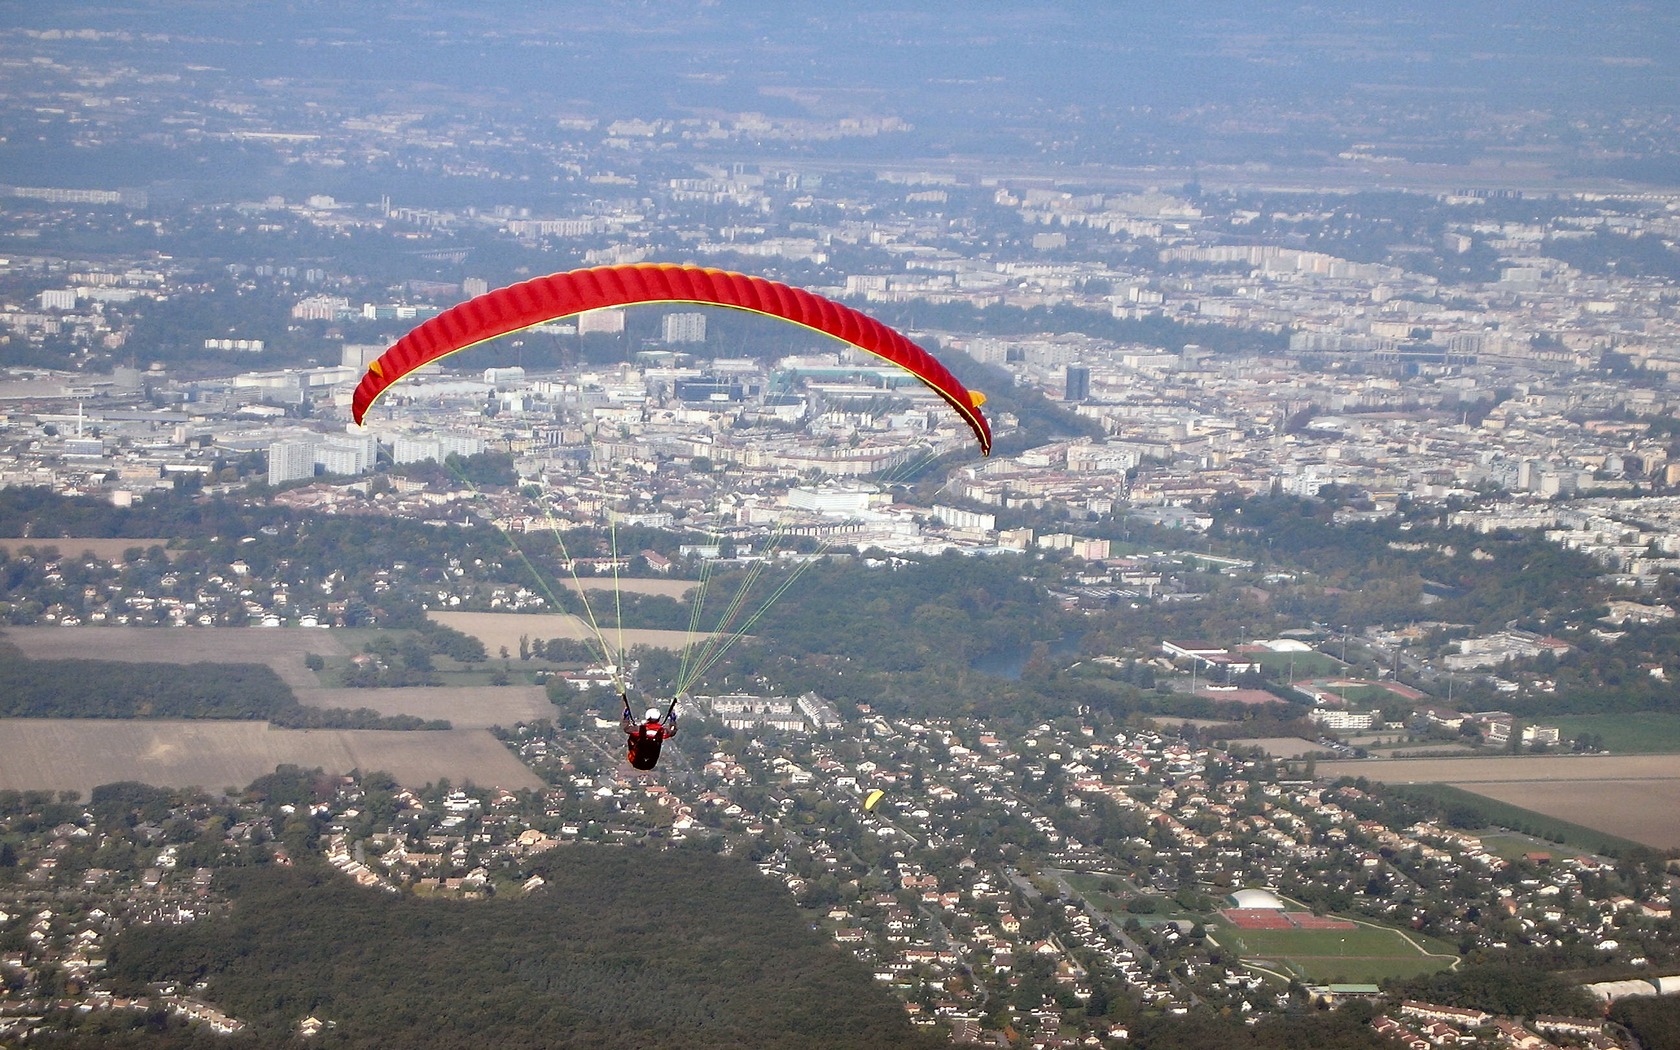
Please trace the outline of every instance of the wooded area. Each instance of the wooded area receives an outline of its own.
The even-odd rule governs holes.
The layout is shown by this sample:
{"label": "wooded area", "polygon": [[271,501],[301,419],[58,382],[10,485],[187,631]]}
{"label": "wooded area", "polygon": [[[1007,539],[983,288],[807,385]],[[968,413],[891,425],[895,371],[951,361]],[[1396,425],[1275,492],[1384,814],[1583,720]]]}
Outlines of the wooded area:
{"label": "wooded area", "polygon": [[[556,850],[538,870],[547,884],[519,898],[472,902],[419,900],[356,887],[324,868],[255,868],[217,872],[235,901],[231,915],[182,926],[137,928],[124,933],[111,952],[110,972],[117,985],[135,990],[159,980],[210,983],[204,996],[254,1027],[253,1046],[286,1045],[297,1022],[311,1014],[338,1024],[321,1038],[322,1047],[503,1048],[839,1048],[936,1046],[910,1029],[900,1006],[855,959],[812,930],[788,896],[745,862],[694,849],[671,851],[575,846]],[[168,1033],[135,1039],[134,1046],[179,1046]]]}
{"label": "wooded area", "polygon": [[1624,999],[1613,1006],[1610,1013],[1611,1019],[1626,1026],[1637,1038],[1644,1050],[1680,1050],[1680,997],[1670,995],[1662,997]]}

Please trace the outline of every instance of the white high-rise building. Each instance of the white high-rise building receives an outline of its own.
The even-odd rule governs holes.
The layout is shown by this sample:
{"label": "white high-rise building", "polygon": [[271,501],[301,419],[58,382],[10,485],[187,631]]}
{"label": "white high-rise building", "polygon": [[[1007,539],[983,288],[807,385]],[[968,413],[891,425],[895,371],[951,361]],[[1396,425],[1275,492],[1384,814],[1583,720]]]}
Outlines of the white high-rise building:
{"label": "white high-rise building", "polygon": [[341,365],[355,370],[358,378],[368,365],[383,353],[386,347],[379,344],[347,344],[341,347]]}
{"label": "white high-rise building", "polygon": [[696,312],[684,312],[664,315],[662,323],[662,331],[663,341],[668,344],[691,343],[704,343],[706,339],[706,325],[707,319],[704,313]]}
{"label": "white high-rise building", "polygon": [[442,464],[451,454],[464,458],[481,453],[484,449],[484,442],[481,438],[445,434],[420,437],[399,437],[393,443],[393,462],[398,465],[431,460]]}
{"label": "white high-rise building", "polygon": [[316,442],[302,440],[282,440],[270,444],[268,451],[268,484],[272,486],[296,480],[314,477],[316,459],[315,454]]}
{"label": "white high-rise building", "polygon": [[359,475],[373,470],[377,463],[377,440],[371,435],[359,435],[345,434],[330,437],[315,447],[315,462],[328,473],[349,476]]}
{"label": "white high-rise building", "polygon": [[584,312],[578,316],[577,323],[579,335],[596,334],[623,334],[625,327],[625,313],[623,309],[615,307],[609,307]]}

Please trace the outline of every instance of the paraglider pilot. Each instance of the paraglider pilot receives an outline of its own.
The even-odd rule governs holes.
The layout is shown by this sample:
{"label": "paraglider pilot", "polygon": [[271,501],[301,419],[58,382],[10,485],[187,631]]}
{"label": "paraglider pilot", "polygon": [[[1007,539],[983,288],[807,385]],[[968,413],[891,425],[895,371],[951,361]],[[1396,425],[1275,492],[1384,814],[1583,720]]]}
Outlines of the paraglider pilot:
{"label": "paraglider pilot", "polygon": [[628,760],[633,767],[640,770],[651,770],[657,764],[663,741],[676,735],[678,729],[676,705],[674,701],[662,720],[659,708],[650,707],[641,721],[634,719],[627,694],[621,694],[623,705],[622,727],[628,738]]}

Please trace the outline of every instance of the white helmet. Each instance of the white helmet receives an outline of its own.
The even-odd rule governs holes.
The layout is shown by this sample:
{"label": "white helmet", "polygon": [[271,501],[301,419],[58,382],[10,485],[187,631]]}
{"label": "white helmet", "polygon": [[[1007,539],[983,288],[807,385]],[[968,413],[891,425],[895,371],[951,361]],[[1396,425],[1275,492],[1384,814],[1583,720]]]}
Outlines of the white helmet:
{"label": "white helmet", "polygon": [[659,721],[661,718],[661,711],[656,707],[650,707],[645,714],[645,720],[650,721]]}

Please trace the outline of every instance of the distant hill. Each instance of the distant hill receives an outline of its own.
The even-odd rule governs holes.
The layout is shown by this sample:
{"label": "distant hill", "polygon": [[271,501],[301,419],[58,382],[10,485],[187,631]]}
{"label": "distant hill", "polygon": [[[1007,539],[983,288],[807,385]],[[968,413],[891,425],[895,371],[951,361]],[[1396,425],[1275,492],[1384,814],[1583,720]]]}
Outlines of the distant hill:
{"label": "distant hill", "polygon": [[[356,887],[328,869],[257,868],[217,872],[218,885],[234,897],[232,913],[183,926],[134,928],[121,935],[110,953],[109,973],[118,983],[209,982],[201,997],[253,1027],[238,1045],[292,1045],[295,1024],[309,1014],[338,1024],[318,1041],[322,1047],[403,1047],[409,1050],[556,1048],[882,1048],[944,1045],[911,1029],[900,1006],[861,964],[813,929],[783,891],[741,860],[692,851],[577,845],[547,854],[539,869],[546,886],[479,902],[419,900]],[[185,1032],[102,1033],[99,1046],[172,1047],[187,1045]]]}

